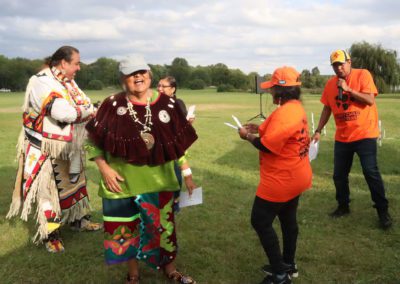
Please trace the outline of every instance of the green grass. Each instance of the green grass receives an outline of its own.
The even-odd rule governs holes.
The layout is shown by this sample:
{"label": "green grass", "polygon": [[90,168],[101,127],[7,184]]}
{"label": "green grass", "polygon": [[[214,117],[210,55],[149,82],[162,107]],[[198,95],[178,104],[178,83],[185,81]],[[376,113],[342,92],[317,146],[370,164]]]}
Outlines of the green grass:
{"label": "green grass", "polygon": [[[197,104],[195,125],[199,138],[190,151],[190,162],[196,183],[204,189],[204,205],[182,209],[177,218],[179,249],[177,261],[178,267],[193,276],[200,283],[259,283],[264,276],[259,268],[267,262],[255,233],[250,224],[250,212],[258,180],[258,153],[251,145],[239,139],[238,134],[222,123],[231,121],[232,113],[243,122],[259,113],[259,95],[243,93],[217,93],[213,90],[194,91],[180,90],[179,95],[188,105]],[[384,179],[394,221],[394,228],[388,231],[378,229],[377,218],[358,160],[355,159],[350,179],[351,185],[352,213],[347,217],[332,221],[327,214],[336,207],[332,178],[334,124],[332,120],[328,123],[326,136],[321,143],[319,156],[312,164],[314,173],[312,189],[302,195],[298,212],[300,231],[298,242],[297,259],[300,275],[293,283],[399,283],[400,275],[399,265],[400,261],[399,192],[400,184],[400,135],[397,124],[400,120],[398,108],[400,96],[380,95],[377,100],[381,120],[386,131],[386,138],[378,151],[380,169]],[[72,233],[66,227],[62,231],[66,252],[58,255],[49,255],[42,246],[37,247],[30,242],[36,227],[33,221],[26,223],[16,218],[10,221],[5,219],[11,197],[16,167],[15,158],[15,145],[21,122],[20,106],[23,98],[23,93],[0,94],[0,189],[0,267],[1,283],[123,283],[126,270],[125,265],[106,267],[103,260],[102,233]],[[99,175],[93,163],[88,162],[88,183],[95,219],[101,220],[101,201],[96,192]],[[317,123],[321,109],[318,95],[303,95],[303,103],[308,113],[313,112]],[[141,265],[143,283],[167,283],[162,275]],[[263,95],[263,111],[267,116],[274,108],[269,95]],[[93,101],[101,100],[108,95],[108,91],[88,92]]]}

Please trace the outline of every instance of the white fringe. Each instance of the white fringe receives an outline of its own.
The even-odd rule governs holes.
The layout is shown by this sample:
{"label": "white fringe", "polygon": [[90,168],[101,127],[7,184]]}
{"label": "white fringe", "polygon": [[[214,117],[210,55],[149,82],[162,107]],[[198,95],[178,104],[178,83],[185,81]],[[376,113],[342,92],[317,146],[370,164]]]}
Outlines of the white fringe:
{"label": "white fringe", "polygon": [[22,201],[22,184],[24,168],[24,153],[27,147],[28,143],[25,139],[24,130],[23,126],[18,138],[17,146],[16,144],[17,152],[16,161],[18,162],[18,166],[16,178],[14,186],[13,194],[12,199],[9,210],[6,216],[7,220],[11,218],[18,215],[21,207]]}
{"label": "white fringe", "polygon": [[[52,206],[55,213],[59,216],[61,212],[59,203],[58,194],[57,188],[55,183],[55,179],[53,175],[53,170],[51,162],[49,158],[47,158],[40,170],[37,176],[32,184],[27,196],[25,200],[23,205],[23,209],[21,215],[21,219],[27,221],[28,217],[32,210],[32,205],[38,201],[38,197],[43,196],[50,197]],[[38,208],[39,211],[39,205]]]}
{"label": "white fringe", "polygon": [[74,221],[82,219],[85,216],[89,214],[92,210],[89,200],[86,196],[85,198],[76,203],[75,205],[66,210],[62,210],[62,217],[61,222],[62,224],[66,224],[74,222]]}
{"label": "white fringe", "polygon": [[50,155],[51,158],[57,159],[68,160],[69,156],[70,151],[71,153],[72,147],[72,143],[64,141],[50,139],[43,137],[41,147],[41,151]]}
{"label": "white fringe", "polygon": [[36,233],[32,239],[33,243],[37,245],[42,243],[44,240],[48,238],[48,234],[49,234],[47,226],[48,224],[47,219],[43,210],[38,209],[41,208],[40,203],[37,208],[37,218],[36,218],[38,225],[39,223],[38,229]]}
{"label": "white fringe", "polygon": [[20,132],[18,138],[16,146],[17,152],[16,160],[20,160],[19,159],[22,154],[24,154],[25,150],[27,147],[27,142],[25,138],[25,132],[24,127],[22,127]]}

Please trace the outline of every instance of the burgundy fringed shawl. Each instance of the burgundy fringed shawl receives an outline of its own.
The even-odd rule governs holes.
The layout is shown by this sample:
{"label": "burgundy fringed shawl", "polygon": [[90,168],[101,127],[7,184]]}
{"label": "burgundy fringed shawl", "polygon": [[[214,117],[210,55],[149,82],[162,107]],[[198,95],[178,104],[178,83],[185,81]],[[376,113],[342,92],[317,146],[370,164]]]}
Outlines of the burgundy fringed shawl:
{"label": "burgundy fringed shawl", "polygon": [[[195,130],[187,120],[178,106],[171,98],[165,95],[159,95],[157,99],[150,104],[152,116],[151,120],[153,124],[151,127],[151,133],[156,141],[153,148],[148,150],[144,141],[141,139],[140,132],[143,128],[140,124],[134,122],[127,109],[127,101],[125,92],[120,93],[106,98],[97,112],[96,117],[89,121],[86,127],[89,138],[95,145],[114,156],[123,158],[128,162],[137,165],[149,165],[154,166],[163,164],[168,161],[175,160],[183,156],[185,152],[194,142],[197,138]],[[134,109],[137,113],[137,116],[141,122],[145,122],[145,105],[134,104]],[[164,114],[162,122],[158,113],[166,114],[163,110],[167,112],[170,119],[167,123]]]}

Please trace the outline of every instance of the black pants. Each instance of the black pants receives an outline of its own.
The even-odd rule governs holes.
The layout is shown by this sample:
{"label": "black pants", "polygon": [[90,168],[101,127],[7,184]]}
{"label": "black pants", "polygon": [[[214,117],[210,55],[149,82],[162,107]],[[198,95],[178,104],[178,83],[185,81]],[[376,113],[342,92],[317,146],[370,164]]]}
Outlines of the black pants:
{"label": "black pants", "polygon": [[388,201],[385,196],[384,185],[377,164],[377,144],[376,139],[364,139],[354,142],[346,143],[335,141],[334,154],[334,173],[333,178],[336,189],[336,198],[340,206],[341,205],[346,205],[350,202],[349,175],[352,165],[354,154],[355,152],[359,156],[364,176],[369,188],[371,195],[371,197],[375,204],[375,207],[379,209],[388,209]]}
{"label": "black pants", "polygon": [[[280,273],[284,271],[283,262],[293,265],[295,256],[298,232],[297,217],[297,211],[299,196],[298,196],[293,199],[283,203],[271,202],[263,199],[256,196],[252,210],[251,221],[252,225],[259,237],[261,243],[268,258],[273,271],[276,273]],[[279,218],[281,226],[283,241],[283,253],[281,253],[278,237],[272,225],[276,215]]]}

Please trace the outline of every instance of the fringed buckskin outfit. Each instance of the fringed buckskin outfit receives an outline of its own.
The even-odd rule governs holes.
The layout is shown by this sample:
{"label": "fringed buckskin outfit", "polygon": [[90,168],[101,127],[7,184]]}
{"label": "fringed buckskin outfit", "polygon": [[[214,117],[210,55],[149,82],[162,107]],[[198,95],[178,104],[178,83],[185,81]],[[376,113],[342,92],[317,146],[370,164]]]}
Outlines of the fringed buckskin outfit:
{"label": "fringed buckskin outfit", "polygon": [[36,215],[39,226],[38,231],[34,237],[34,242],[39,243],[46,239],[51,232],[55,230],[63,223],[71,223],[84,217],[90,212],[90,208],[83,165],[84,159],[83,145],[86,133],[85,126],[85,121],[91,117],[92,111],[90,100],[79,88],[74,81],[61,80],[60,71],[53,67],[52,69],[46,68],[30,78],[26,91],[23,109],[23,126],[17,146],[18,150],[17,159],[19,164],[12,201],[7,217],[10,218],[19,214],[22,208],[21,218],[26,221],[35,203],[37,204]]}
{"label": "fringed buckskin outfit", "polygon": [[[133,259],[141,260],[153,268],[160,269],[175,259],[177,250],[174,216],[174,205],[179,187],[174,171],[174,160],[184,157],[185,152],[197,138],[195,131],[185,117],[173,98],[155,93],[148,105],[132,102],[135,117],[129,109],[127,94],[123,92],[105,99],[95,117],[87,125],[88,135],[92,144],[89,151],[90,158],[101,156],[105,158],[106,162],[125,179],[120,184],[122,193],[113,193],[107,189],[104,181],[100,180],[99,194],[103,199],[103,213],[105,237],[104,243],[106,262],[110,264],[123,262]],[[154,143],[150,149],[141,136],[146,113],[151,119],[149,134],[153,137]],[[150,113],[146,108],[150,107]]]}

